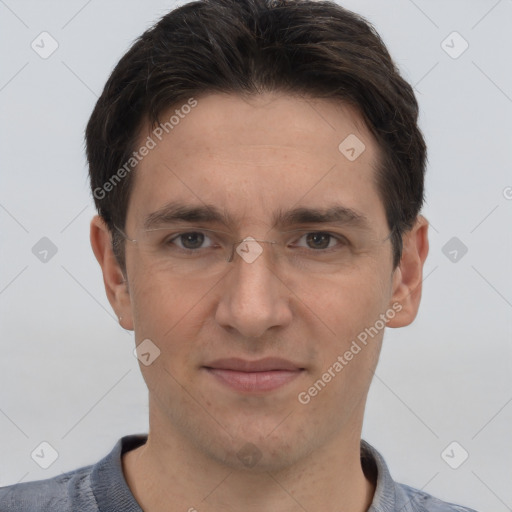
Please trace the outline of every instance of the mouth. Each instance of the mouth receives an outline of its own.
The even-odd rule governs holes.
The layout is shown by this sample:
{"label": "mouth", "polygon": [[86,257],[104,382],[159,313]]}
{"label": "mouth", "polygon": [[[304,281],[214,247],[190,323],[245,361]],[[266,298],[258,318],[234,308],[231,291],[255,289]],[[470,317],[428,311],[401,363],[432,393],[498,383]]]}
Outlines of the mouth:
{"label": "mouth", "polygon": [[286,360],[277,358],[268,358],[255,361],[249,361],[235,358],[216,360],[202,367],[220,383],[240,392],[254,393],[271,391],[281,387],[295,379],[305,371],[306,369]]}

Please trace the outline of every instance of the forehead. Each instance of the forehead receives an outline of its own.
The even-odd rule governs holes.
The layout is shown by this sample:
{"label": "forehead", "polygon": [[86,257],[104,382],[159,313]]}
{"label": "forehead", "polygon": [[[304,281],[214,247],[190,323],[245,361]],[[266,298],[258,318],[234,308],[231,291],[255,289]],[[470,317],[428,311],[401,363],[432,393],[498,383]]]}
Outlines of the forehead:
{"label": "forehead", "polygon": [[270,219],[276,212],[295,207],[319,207],[325,204],[341,204],[356,211],[361,209],[369,218],[385,215],[374,182],[378,151],[376,143],[355,108],[337,101],[310,99],[275,93],[268,93],[244,98],[236,95],[214,94],[195,98],[196,104],[192,109],[175,106],[162,116],[160,126],[148,128],[139,139],[142,147],[148,136],[156,143],[135,169],[127,222],[135,217],[141,220],[171,201],[194,204],[213,204],[245,219]]}

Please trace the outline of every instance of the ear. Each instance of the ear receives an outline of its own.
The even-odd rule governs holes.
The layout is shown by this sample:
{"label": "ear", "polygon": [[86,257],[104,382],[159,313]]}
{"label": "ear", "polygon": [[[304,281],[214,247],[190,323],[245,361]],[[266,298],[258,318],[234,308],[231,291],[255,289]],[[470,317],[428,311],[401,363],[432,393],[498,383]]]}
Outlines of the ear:
{"label": "ear", "polygon": [[127,282],[123,272],[113,252],[111,234],[104,220],[100,216],[96,216],[91,220],[90,231],[90,239],[92,248],[96,258],[102,270],[104,283],[107,297],[114,311],[119,318],[119,322],[124,329],[133,330],[133,319],[131,303]]}
{"label": "ear", "polygon": [[393,293],[389,305],[398,313],[386,323],[388,327],[402,327],[411,324],[417,315],[421,298],[423,274],[423,266],[429,251],[428,234],[428,221],[421,215],[419,215],[412,229],[403,235],[403,248],[402,255],[399,266],[395,269],[393,277]]}

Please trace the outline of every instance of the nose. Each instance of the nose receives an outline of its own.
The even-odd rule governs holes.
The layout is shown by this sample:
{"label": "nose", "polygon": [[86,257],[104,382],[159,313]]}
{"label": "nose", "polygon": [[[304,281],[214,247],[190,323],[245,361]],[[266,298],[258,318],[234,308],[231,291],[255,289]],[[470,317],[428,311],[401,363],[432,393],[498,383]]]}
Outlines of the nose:
{"label": "nose", "polygon": [[222,281],[221,297],[218,304],[215,317],[218,324],[225,328],[237,330],[240,335],[249,338],[259,338],[268,330],[272,328],[285,327],[290,323],[292,316],[289,303],[291,293],[283,283],[277,271],[272,265],[271,243],[254,243],[247,244],[241,243],[234,254],[233,261],[228,264],[234,266]]}

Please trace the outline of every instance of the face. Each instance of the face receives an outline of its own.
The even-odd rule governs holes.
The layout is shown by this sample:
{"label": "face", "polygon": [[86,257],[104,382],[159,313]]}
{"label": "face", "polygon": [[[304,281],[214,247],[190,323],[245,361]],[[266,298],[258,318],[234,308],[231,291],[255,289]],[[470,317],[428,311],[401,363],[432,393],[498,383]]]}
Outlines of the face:
{"label": "face", "polygon": [[[137,345],[145,340],[146,363],[140,365],[150,395],[150,431],[179,439],[210,457],[233,467],[248,465],[241,453],[256,457],[261,470],[284,468],[319,449],[360,433],[365,400],[380,349],[385,322],[408,324],[412,318],[404,318],[402,273],[392,268],[392,250],[384,208],[374,182],[378,151],[376,143],[353,108],[326,100],[306,100],[279,94],[266,94],[245,99],[232,95],[213,95],[197,98],[197,105],[159,141],[136,168],[126,223],[126,279],[125,291],[108,295],[125,328],[134,328]],[[237,357],[239,365],[217,361]],[[259,361],[260,367],[242,366]]]}

